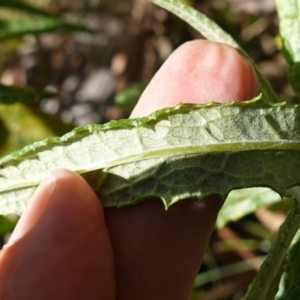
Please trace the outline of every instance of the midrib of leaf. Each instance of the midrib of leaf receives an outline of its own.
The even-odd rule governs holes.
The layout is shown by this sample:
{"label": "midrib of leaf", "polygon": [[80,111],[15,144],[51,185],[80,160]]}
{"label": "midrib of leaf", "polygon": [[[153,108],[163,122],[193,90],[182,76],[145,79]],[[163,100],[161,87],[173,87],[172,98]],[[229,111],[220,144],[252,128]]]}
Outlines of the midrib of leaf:
{"label": "midrib of leaf", "polygon": [[[147,126],[156,126],[160,120],[154,121],[162,116],[175,113],[185,115],[189,114],[185,112],[195,112],[202,109],[221,109],[221,107],[247,109],[248,104],[249,110],[262,109],[274,109],[297,108],[297,105],[291,105],[280,103],[273,106],[264,104],[259,97],[250,101],[240,102],[233,102],[223,105],[216,103],[201,104],[197,105],[184,104],[180,104],[174,107],[163,109],[154,113],[148,117],[137,119],[113,121],[103,125],[93,124],[79,127],[62,137],[54,137],[37,142],[0,159],[0,166],[13,159],[32,157],[35,150],[45,151],[49,148],[64,145],[63,147],[67,147],[69,143],[73,143],[81,139],[80,134],[83,138],[98,132],[105,132],[108,130],[124,130],[122,129],[136,130],[131,134],[136,134],[139,138],[139,130]],[[236,141],[231,141],[216,139],[210,135],[210,142],[193,146],[192,141],[188,141],[189,144],[182,146],[177,146],[157,148],[151,150],[137,149],[128,155],[123,155],[111,160],[99,161],[95,164],[88,165],[88,167],[77,171],[83,173],[86,171],[109,168],[119,165],[147,159],[157,158],[165,156],[174,156],[179,155],[201,153],[249,151],[250,150],[300,150],[300,141],[291,139],[281,139],[277,137],[275,140],[263,140],[243,139]],[[186,125],[178,126],[169,125],[164,127],[168,130],[172,128],[179,128],[183,127],[187,129],[203,128],[203,125],[198,125],[188,126]],[[220,116],[215,119],[230,119],[230,116]],[[276,130],[270,127],[270,130],[277,134]],[[154,125],[148,124],[153,121],[157,123]],[[206,122],[208,123],[215,121],[211,120]],[[104,148],[106,143],[102,143]],[[263,106],[259,107],[260,103]]]}
{"label": "midrib of leaf", "polygon": [[[141,152],[139,153],[121,157],[121,158],[108,161],[102,164],[85,165],[84,168],[74,168],[71,170],[81,175],[86,173],[101,169],[108,169],[122,165],[146,160],[159,158],[193,154],[209,153],[226,152],[242,152],[254,150],[271,150],[275,151],[282,150],[300,150],[300,141],[287,141],[282,140],[278,141],[249,142],[229,143],[222,143],[200,146],[173,147],[150,151]],[[37,181],[26,181],[25,183],[8,186],[7,185],[3,188],[0,187],[0,191],[6,191],[13,190],[17,188],[24,188],[38,185],[42,181],[43,175]],[[37,149],[39,148],[37,144]]]}
{"label": "midrib of leaf", "polygon": [[150,0],[154,3],[160,6],[173,13],[183,20],[200,33],[207,39],[213,41],[227,44],[238,50],[240,54],[244,56],[251,64],[256,73],[261,91],[267,101],[275,103],[279,101],[278,97],[270,85],[268,81],[256,65],[253,60],[241,46],[228,34],[220,27],[214,22],[203,14],[191,7],[178,0]]}

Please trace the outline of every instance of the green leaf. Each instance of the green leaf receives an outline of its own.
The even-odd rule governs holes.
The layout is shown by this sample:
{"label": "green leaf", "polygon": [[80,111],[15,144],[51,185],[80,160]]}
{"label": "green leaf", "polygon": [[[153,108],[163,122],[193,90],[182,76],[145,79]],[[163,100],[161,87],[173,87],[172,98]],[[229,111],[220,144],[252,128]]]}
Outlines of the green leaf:
{"label": "green leaf", "polygon": [[254,212],[258,210],[259,208],[276,203],[281,201],[281,197],[275,192],[267,188],[247,188],[249,189],[244,189],[232,191],[228,196],[225,203],[221,209],[218,215],[216,226],[219,229],[223,228],[227,223],[239,220],[245,216]]}
{"label": "green leaf", "polygon": [[287,59],[287,61],[291,64],[295,62],[300,62],[300,13],[299,8],[300,10],[300,5],[298,0],[276,0],[277,11],[280,23],[280,33],[282,38],[283,46],[283,53]]}
{"label": "green leaf", "polygon": [[0,160],[0,213],[16,212],[20,213],[42,179],[52,170],[58,168],[66,168],[81,174],[101,197],[103,205],[107,207],[132,205],[153,196],[161,198],[166,208],[181,200],[192,197],[200,199],[216,193],[224,197],[233,189],[262,186],[270,187],[282,195],[289,187],[299,184],[300,150],[300,106],[292,104],[272,104],[256,99],[246,102],[233,102],[225,105],[214,103],[202,105],[184,104],[158,111],[147,117],[139,119],[113,121],[103,125],[93,124],[79,127],[61,138],[56,137],[32,144]]}
{"label": "green leaf", "polygon": [[291,84],[296,93],[300,96],[300,80],[299,82],[300,74],[300,4],[298,0],[276,0],[277,10],[279,18],[280,24],[280,32],[282,39],[283,45],[282,52],[287,60],[289,67],[288,76]]}
{"label": "green leaf", "polygon": [[239,51],[242,55],[248,59],[255,71],[257,76],[262,94],[265,96],[266,100],[274,103],[279,102],[279,100],[276,94],[271,87],[268,81],[260,71],[252,59],[232,37],[228,34],[213,21],[206,16],[195,9],[185,4],[179,0],[150,0],[154,3],[160,6],[173,13],[186,22],[200,33],[209,40],[213,41],[227,44],[233,47]]}
{"label": "green leaf", "polygon": [[25,19],[21,19],[9,20],[11,19],[4,20],[0,20],[0,40],[2,40],[19,37],[28,34],[39,34],[47,32],[50,32],[58,30],[71,31],[81,31],[90,33],[94,33],[96,32],[82,25],[69,23],[57,17],[40,17],[38,18]]}
{"label": "green leaf", "polygon": [[267,257],[263,263],[258,273],[252,283],[244,299],[247,300],[258,300],[273,299],[277,291],[277,287],[284,270],[284,260],[288,250],[300,226],[300,189],[299,184],[290,188],[286,191],[293,199],[291,208],[284,222],[281,226],[273,244],[272,245]]}
{"label": "green leaf", "polygon": [[3,237],[4,234],[11,233],[15,227],[17,222],[16,220],[12,220],[11,218],[3,216],[0,216],[0,235],[2,235]]}
{"label": "green leaf", "polygon": [[53,16],[46,11],[42,10],[22,1],[12,0],[1,0],[0,5],[0,7],[2,7],[19,10],[24,11],[24,12],[34,14],[46,16]]}
{"label": "green leaf", "polygon": [[150,0],[154,3],[160,6],[173,13],[177,16],[182,19],[191,26],[199,32],[206,38],[212,41],[220,42],[225,43],[237,49],[241,49],[238,43],[227,33],[212,20],[205,15],[193,8],[179,0]]}
{"label": "green leaf", "polygon": [[265,258],[265,256],[260,256],[262,257],[256,257],[233,263],[223,266],[214,268],[199,274],[197,276],[194,283],[194,288],[199,288],[209,283],[223,279],[227,277],[240,274],[249,271],[255,270],[257,266],[257,265],[261,265],[261,264]]}
{"label": "green leaf", "polygon": [[300,94],[300,79],[299,81],[300,75],[300,62],[295,62],[289,67],[288,74],[288,78],[291,85],[294,90],[298,96],[299,98]]}
{"label": "green leaf", "polygon": [[[279,286],[281,281],[282,275],[283,277],[285,263],[286,262],[282,261],[277,272],[277,273],[274,277],[270,285],[266,294],[265,299],[275,299],[279,289]],[[277,263],[276,261],[275,263]]]}
{"label": "green leaf", "polygon": [[290,248],[287,255],[286,263],[285,268],[285,272],[280,283],[280,288],[276,296],[276,300],[284,300],[295,299],[299,298],[300,292],[300,275],[299,271],[300,259],[300,231],[299,229],[294,238]]}
{"label": "green leaf", "polygon": [[19,102],[24,103],[37,103],[41,101],[43,99],[56,97],[58,93],[54,93],[42,90],[36,89],[32,87],[7,86],[5,85],[0,84],[0,103],[10,104]]}
{"label": "green leaf", "polygon": [[56,135],[61,135],[73,129],[72,125],[64,124],[59,117],[43,113],[37,106],[28,106],[18,103],[16,104],[8,105],[0,104],[0,156],[10,153],[15,150],[42,139]]}
{"label": "green leaf", "polygon": [[[1,118],[0,116],[0,149],[2,149],[5,145],[7,142],[9,138],[9,132],[6,125]],[[1,116],[1,112],[0,110],[0,114]],[[1,152],[0,150],[0,154],[1,156]]]}

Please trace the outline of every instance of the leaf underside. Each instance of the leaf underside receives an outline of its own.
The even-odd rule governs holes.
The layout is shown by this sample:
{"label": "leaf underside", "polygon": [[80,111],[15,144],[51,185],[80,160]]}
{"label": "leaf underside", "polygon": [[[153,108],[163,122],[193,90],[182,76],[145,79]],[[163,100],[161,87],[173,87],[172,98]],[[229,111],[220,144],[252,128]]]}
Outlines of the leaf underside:
{"label": "leaf underside", "polygon": [[258,99],[246,102],[234,102],[224,105],[212,103],[202,105],[184,104],[158,111],[148,117],[139,119],[113,121],[103,125],[88,125],[79,127],[61,138],[56,137],[32,144],[0,160],[0,214],[21,213],[40,182],[50,171],[59,168],[66,168],[81,174],[89,183],[100,197],[102,204],[106,207],[117,207],[131,205],[151,197],[158,197],[162,199],[166,208],[181,200],[193,197],[200,200],[209,195],[217,194],[224,197],[233,189],[261,186],[271,188],[282,195],[290,187],[300,183],[300,106],[282,103],[270,104]]}
{"label": "leaf underside", "polygon": [[300,71],[300,9],[300,2],[297,0],[276,0],[277,10],[280,23],[280,34],[282,39],[283,45],[282,53],[283,53],[289,65],[288,75],[289,81],[295,92],[300,96],[300,85],[299,81]]}

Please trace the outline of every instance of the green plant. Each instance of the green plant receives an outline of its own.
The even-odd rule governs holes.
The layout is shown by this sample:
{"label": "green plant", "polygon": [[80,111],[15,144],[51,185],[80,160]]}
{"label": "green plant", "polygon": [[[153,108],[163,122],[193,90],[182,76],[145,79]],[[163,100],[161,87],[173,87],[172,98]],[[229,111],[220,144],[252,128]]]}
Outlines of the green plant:
{"label": "green plant", "polygon": [[[57,30],[61,30],[69,32],[80,31],[91,33],[96,32],[80,24],[76,24],[68,22],[58,16],[51,14],[46,11],[37,8],[22,1],[16,0],[3,0],[0,4],[0,8],[7,8],[31,15],[29,17],[6,19],[0,18],[0,41],[22,37],[27,34],[34,34],[36,35],[47,32],[52,32]],[[53,93],[46,93],[29,87],[23,88],[22,87],[6,86],[0,85],[0,103],[25,102],[32,101],[38,101],[44,98],[53,96]]]}
{"label": "green plant", "polygon": [[[59,134],[60,135],[72,129],[72,126],[67,126],[57,117],[47,115],[40,110],[37,105],[42,100],[48,98],[57,97],[56,93],[45,91],[40,88],[29,86],[24,86],[6,85],[0,84],[0,146],[1,144],[0,153],[1,156],[10,152],[17,148],[23,147],[37,139],[42,139],[46,137]],[[0,4],[0,9],[9,9],[8,14],[12,11],[16,13],[22,17],[3,18],[4,13],[0,15],[0,43],[4,44],[12,41],[16,41],[28,34],[38,35],[46,32],[61,31],[72,32],[81,31],[89,33],[93,33],[94,31],[80,24],[71,23],[66,21],[61,17],[50,13],[20,0],[3,0]],[[20,128],[28,128],[21,132]]]}
{"label": "green plant", "polygon": [[11,9],[28,14],[30,14],[30,17],[22,18],[5,19],[1,18],[0,21],[0,25],[1,31],[0,36],[0,40],[4,40],[23,36],[26,34],[38,34],[47,32],[51,32],[57,30],[61,30],[69,32],[76,31],[81,31],[91,33],[96,32],[80,24],[71,23],[66,21],[62,18],[46,11],[35,7],[22,1],[18,0],[2,0],[0,6],[0,8],[7,8]]}
{"label": "green plant", "polygon": [[[208,39],[229,44],[234,47],[252,63],[259,80],[262,96],[242,103],[234,102],[223,105],[215,103],[204,105],[180,105],[158,111],[148,117],[140,119],[114,121],[103,125],[88,125],[80,127],[61,138],[51,138],[28,146],[0,160],[0,213],[5,214],[11,212],[21,213],[28,200],[45,174],[58,167],[68,168],[81,174],[101,196],[104,206],[118,206],[132,205],[153,195],[161,198],[166,208],[175,203],[190,197],[196,197],[200,200],[210,194],[218,194],[224,197],[233,189],[261,186],[268,186],[285,196],[294,198],[291,209],[258,275],[251,286],[245,299],[273,299],[276,295],[278,299],[287,299],[300,284],[296,274],[299,265],[292,261],[298,261],[299,234],[297,234],[300,224],[300,196],[298,171],[300,158],[299,145],[300,108],[298,104],[279,103],[278,98],[264,77],[243,49],[226,33],[206,17],[180,1],[174,0],[152,0],[157,4],[176,14],[202,33]],[[297,1],[288,1],[278,0],[277,4],[281,23],[281,34],[284,47],[283,51],[290,65],[289,76],[291,84],[298,94],[299,52],[299,23],[297,15]],[[257,197],[255,209],[268,203],[267,197]],[[285,257],[294,238],[286,262]],[[287,270],[283,277],[284,265]],[[278,201],[276,196],[271,201]],[[280,281],[280,290],[277,294],[278,287]]]}

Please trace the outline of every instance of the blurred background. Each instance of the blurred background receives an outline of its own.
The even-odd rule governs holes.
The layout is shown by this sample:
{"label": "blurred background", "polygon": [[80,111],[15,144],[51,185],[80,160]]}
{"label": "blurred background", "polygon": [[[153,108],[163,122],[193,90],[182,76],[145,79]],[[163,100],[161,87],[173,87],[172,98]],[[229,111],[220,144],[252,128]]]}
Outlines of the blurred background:
{"label": "blurred background", "polygon": [[[76,126],[91,123],[103,123],[114,119],[127,118],[145,87],[168,56],[180,45],[189,40],[202,38],[200,34],[173,15],[145,0],[26,0],[22,2],[15,0],[1,0],[0,8],[0,95],[4,100],[0,107],[0,157],[33,142],[54,135],[62,135]],[[195,288],[190,299],[216,300],[221,299],[241,299],[260,266],[281,223],[289,206],[289,201],[280,202],[277,194],[262,189],[256,192],[270,198],[270,207],[262,207],[258,206],[251,208],[249,202],[246,210],[236,206],[236,222],[232,222],[234,218],[226,218],[230,211],[223,210],[223,217],[213,235],[201,269],[195,283]],[[287,82],[286,64],[280,53],[281,42],[278,33],[278,21],[273,0],[212,0],[182,0],[210,17],[235,38],[252,57],[270,81],[275,90],[283,100],[297,102],[296,97]],[[6,241],[17,220],[15,216],[0,216],[1,244]],[[236,193],[231,197],[232,201],[238,203],[245,194]],[[6,86],[13,86],[10,90],[6,90]]]}

